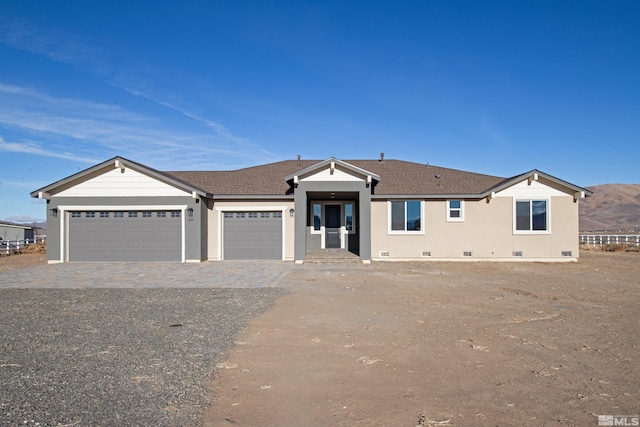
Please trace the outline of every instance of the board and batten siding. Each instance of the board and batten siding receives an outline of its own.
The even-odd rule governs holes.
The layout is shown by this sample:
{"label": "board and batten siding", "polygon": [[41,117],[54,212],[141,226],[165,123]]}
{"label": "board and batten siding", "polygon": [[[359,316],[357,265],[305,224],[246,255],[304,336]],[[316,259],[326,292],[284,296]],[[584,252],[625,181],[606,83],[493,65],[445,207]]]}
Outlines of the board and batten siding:
{"label": "board and batten siding", "polygon": [[115,168],[104,173],[77,184],[56,194],[56,196],[63,197],[141,197],[166,196],[182,196],[189,195],[189,193],[129,168],[123,169]]}
{"label": "board and batten siding", "polygon": [[300,181],[324,181],[328,182],[345,181],[362,181],[363,178],[355,176],[349,173],[343,171],[336,168],[331,173],[331,169],[328,166],[327,168],[316,173],[300,178]]}
{"label": "board and batten siding", "polygon": [[515,199],[548,199],[559,196],[573,197],[573,196],[557,188],[555,188],[557,185],[550,181],[542,182],[540,180],[536,181],[531,181],[530,185],[526,179],[522,181],[496,193],[494,197],[512,197]]}

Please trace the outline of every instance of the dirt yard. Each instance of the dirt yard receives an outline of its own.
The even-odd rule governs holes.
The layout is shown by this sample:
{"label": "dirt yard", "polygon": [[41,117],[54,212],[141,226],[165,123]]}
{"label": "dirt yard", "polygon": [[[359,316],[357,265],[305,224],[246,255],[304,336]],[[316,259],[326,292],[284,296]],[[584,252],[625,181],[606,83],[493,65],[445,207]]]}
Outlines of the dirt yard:
{"label": "dirt yard", "polygon": [[369,266],[299,266],[284,280],[292,292],[278,301],[272,310],[254,319],[229,355],[212,387],[214,402],[206,416],[205,426],[253,425],[282,426],[598,426],[598,415],[638,415],[640,410],[640,253],[582,252],[579,263],[559,264],[523,263],[375,263]]}
{"label": "dirt yard", "polygon": [[0,271],[6,271],[16,269],[25,268],[37,265],[42,265],[47,263],[46,256],[46,246],[41,244],[31,244],[21,252],[23,253],[6,255],[4,252],[4,248],[0,248]]}

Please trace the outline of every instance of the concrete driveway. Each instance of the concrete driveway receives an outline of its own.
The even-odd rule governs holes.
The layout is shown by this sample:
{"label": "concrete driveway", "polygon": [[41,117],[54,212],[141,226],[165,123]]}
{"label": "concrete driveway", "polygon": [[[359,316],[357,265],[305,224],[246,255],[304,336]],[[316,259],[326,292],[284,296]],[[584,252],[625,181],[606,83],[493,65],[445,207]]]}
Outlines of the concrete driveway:
{"label": "concrete driveway", "polygon": [[101,288],[257,288],[278,286],[281,281],[294,266],[294,262],[251,260],[249,261],[235,261],[192,263],[184,264],[151,262],[143,263],[69,263],[37,266],[25,269],[0,272],[0,288],[58,289]]}

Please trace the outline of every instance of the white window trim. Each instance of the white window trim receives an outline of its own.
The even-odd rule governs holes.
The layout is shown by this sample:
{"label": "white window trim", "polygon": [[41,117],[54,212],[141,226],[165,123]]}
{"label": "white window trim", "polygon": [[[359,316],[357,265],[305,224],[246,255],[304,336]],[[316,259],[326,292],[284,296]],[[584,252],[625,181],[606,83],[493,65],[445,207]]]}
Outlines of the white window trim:
{"label": "white window trim", "polygon": [[264,211],[279,211],[283,214],[281,215],[282,225],[282,250],[281,259],[285,260],[286,238],[286,232],[285,213],[289,207],[285,206],[262,206],[258,207],[238,206],[226,206],[222,207],[217,207],[213,208],[218,212],[217,236],[218,254],[217,259],[221,261],[223,259],[223,218],[225,212],[250,212],[255,211],[259,212]]}
{"label": "white window trim", "polygon": [[[398,199],[388,200],[387,205],[387,212],[388,224],[387,231],[388,235],[424,235],[425,233],[424,214],[425,216],[425,204],[423,200],[411,199]],[[405,230],[392,230],[392,202],[407,202],[410,201],[420,201],[420,209],[421,229],[417,231]],[[405,228],[406,226],[406,212],[407,212],[405,203]]]}
{"label": "white window trim", "polygon": [[[465,201],[461,199],[450,199],[446,200],[446,221],[449,222],[464,222],[465,212]],[[460,208],[458,209],[451,209],[450,206],[450,202],[452,201],[459,201],[460,203]],[[456,218],[457,217],[451,217],[450,213],[451,213],[452,210],[460,210],[460,217]]]}
{"label": "white window trim", "polygon": [[[549,198],[513,198],[513,234],[524,235],[544,235],[551,234],[551,202]],[[517,230],[517,202],[530,202],[530,212],[531,214],[531,201],[546,201],[546,217],[547,230]],[[532,215],[530,215],[530,226],[531,228]]]}
{"label": "white window trim", "polygon": [[69,225],[67,216],[64,212],[75,211],[93,211],[97,212],[102,211],[143,211],[141,210],[166,211],[176,210],[181,211],[181,262],[186,263],[186,217],[185,212],[188,207],[187,205],[98,205],[94,206],[72,205],[62,205],[58,206],[60,231],[60,263],[67,262],[69,258],[68,231]]}

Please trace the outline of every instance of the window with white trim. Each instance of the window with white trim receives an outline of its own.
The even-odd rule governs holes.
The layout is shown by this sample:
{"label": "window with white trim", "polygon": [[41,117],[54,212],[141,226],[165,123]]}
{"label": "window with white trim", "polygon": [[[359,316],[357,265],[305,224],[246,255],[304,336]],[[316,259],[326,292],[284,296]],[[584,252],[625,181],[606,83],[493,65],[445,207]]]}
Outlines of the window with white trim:
{"label": "window with white trim", "polygon": [[447,200],[447,221],[452,222],[460,222],[464,221],[464,200]]}
{"label": "window with white trim", "polygon": [[405,201],[390,201],[390,232],[400,233],[405,232],[410,233],[422,231],[421,223],[422,211],[422,203],[418,200],[407,200]]}
{"label": "window with white trim", "polygon": [[515,205],[515,232],[538,232],[543,233],[549,231],[548,202],[547,200],[516,200]]}

